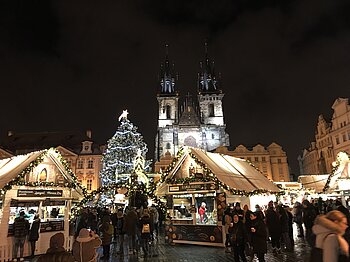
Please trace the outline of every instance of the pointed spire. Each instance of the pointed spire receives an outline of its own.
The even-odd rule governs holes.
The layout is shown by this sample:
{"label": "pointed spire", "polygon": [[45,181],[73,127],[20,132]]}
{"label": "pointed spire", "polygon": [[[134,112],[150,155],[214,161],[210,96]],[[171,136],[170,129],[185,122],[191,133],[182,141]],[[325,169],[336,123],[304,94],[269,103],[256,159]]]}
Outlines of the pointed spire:
{"label": "pointed spire", "polygon": [[165,43],[165,59],[164,63],[161,63],[160,76],[160,94],[175,94],[175,85],[174,72],[173,74],[174,68],[174,64],[170,65],[169,58],[169,49],[168,51],[169,45]]}
{"label": "pointed spire", "polygon": [[215,74],[214,67],[214,62],[211,62],[209,58],[208,51],[208,43],[209,42],[205,41],[205,58],[204,62],[200,62],[200,69],[201,71],[198,76],[198,91],[202,93],[212,93],[221,92],[221,90],[219,90],[219,84]]}

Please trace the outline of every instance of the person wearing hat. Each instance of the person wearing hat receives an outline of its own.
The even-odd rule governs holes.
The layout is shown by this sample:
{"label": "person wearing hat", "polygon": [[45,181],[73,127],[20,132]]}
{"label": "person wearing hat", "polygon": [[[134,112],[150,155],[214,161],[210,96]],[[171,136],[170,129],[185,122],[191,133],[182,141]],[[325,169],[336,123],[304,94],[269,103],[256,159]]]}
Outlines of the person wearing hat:
{"label": "person wearing hat", "polygon": [[46,253],[47,254],[42,255],[38,258],[37,262],[45,262],[49,261],[62,262],[74,262],[76,261],[72,254],[68,252],[64,249],[64,234],[60,232],[53,235],[50,239],[50,245]]}
{"label": "person wearing hat", "polygon": [[117,213],[116,224],[115,231],[116,229],[116,235],[118,236],[119,246],[119,251],[117,251],[117,254],[123,254],[124,239],[125,229],[124,216],[122,211],[118,211]]}
{"label": "person wearing hat", "polygon": [[100,245],[101,247],[101,240],[97,234],[95,234],[95,232],[85,228],[82,228],[80,231],[78,236],[74,242],[72,247],[73,255],[76,261],[81,262],[92,262],[97,261],[97,254],[96,250]]}

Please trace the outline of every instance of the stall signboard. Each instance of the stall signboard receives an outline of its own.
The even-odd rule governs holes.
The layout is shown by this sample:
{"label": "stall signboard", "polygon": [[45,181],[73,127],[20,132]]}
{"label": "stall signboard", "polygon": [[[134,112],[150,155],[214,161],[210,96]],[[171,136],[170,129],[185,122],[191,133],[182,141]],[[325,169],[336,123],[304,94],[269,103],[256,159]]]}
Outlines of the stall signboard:
{"label": "stall signboard", "polygon": [[57,231],[63,231],[64,229],[64,221],[62,220],[58,220],[56,221],[51,221],[41,222],[40,227],[40,233],[46,232]]}
{"label": "stall signboard", "polygon": [[22,202],[18,200],[12,199],[10,205],[12,207],[35,207],[39,206],[40,202],[41,201],[22,201]]}
{"label": "stall signboard", "polygon": [[208,184],[186,184],[169,186],[169,193],[177,192],[192,191],[205,191],[212,190],[216,190],[219,188],[214,184],[210,184],[206,183]]}
{"label": "stall signboard", "polygon": [[21,189],[17,191],[17,197],[62,197],[63,195],[63,190],[21,190]]}
{"label": "stall signboard", "polygon": [[47,200],[43,201],[42,205],[45,206],[65,206],[65,200],[53,199],[45,199]]}
{"label": "stall signboard", "polygon": [[214,225],[213,226],[207,225],[203,226],[195,225],[173,225],[172,228],[172,236],[173,240],[192,241],[199,242],[222,243],[223,243],[222,231],[222,227]]}

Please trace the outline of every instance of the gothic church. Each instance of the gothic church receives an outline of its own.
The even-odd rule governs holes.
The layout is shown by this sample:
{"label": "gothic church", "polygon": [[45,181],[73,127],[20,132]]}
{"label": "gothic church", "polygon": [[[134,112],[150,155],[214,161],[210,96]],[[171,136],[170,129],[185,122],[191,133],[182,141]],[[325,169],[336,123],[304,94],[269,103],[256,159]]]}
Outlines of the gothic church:
{"label": "gothic church", "polygon": [[197,88],[197,100],[193,99],[189,94],[185,97],[181,97],[176,87],[176,79],[174,70],[174,66],[170,64],[167,51],[164,63],[161,64],[161,69],[159,83],[159,89],[157,94],[158,106],[158,125],[155,146],[155,160],[159,161],[161,157],[166,154],[176,155],[179,149],[184,145],[200,148],[209,151],[213,150],[220,146],[229,146],[229,135],[225,132],[226,126],[224,120],[223,106],[222,102],[224,95],[220,87],[220,79],[216,77],[214,70],[214,63],[208,58],[207,43],[205,46],[205,58],[204,62],[200,62],[200,72],[198,73]]}

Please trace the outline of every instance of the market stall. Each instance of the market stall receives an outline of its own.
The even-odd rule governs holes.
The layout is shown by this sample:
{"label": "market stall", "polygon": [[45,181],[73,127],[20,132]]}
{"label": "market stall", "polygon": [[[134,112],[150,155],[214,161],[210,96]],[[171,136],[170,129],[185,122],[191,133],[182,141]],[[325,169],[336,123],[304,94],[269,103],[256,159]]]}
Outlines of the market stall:
{"label": "market stall", "polygon": [[[0,235],[8,239],[0,243],[0,261],[12,259],[13,235],[13,222],[22,210],[25,212],[25,217],[31,224],[35,214],[38,214],[41,220],[39,238],[37,242],[35,254],[40,254],[45,253],[49,246],[50,239],[52,235],[58,232],[64,233],[65,237],[65,248],[70,250],[71,242],[71,238],[69,234],[69,222],[71,206],[74,201],[80,201],[83,197],[84,190],[77,182],[76,178],[66,163],[55,149],[49,149],[30,153],[0,160],[0,178],[1,198],[0,221]],[[26,240],[24,252],[24,257],[30,254],[30,248]]]}
{"label": "market stall", "polygon": [[168,211],[170,219],[166,228],[168,241],[175,243],[186,243],[217,246],[224,246],[225,238],[225,234],[223,233],[221,220],[225,209],[230,203],[240,202],[243,208],[244,203],[250,207],[260,200],[267,201],[272,198],[276,199],[273,194],[279,192],[279,188],[270,181],[252,165],[244,160],[230,156],[214,153],[207,152],[200,149],[188,147],[184,147],[178,154],[173,161],[162,175],[156,190],[156,195],[160,197],[165,196],[167,201]]}

